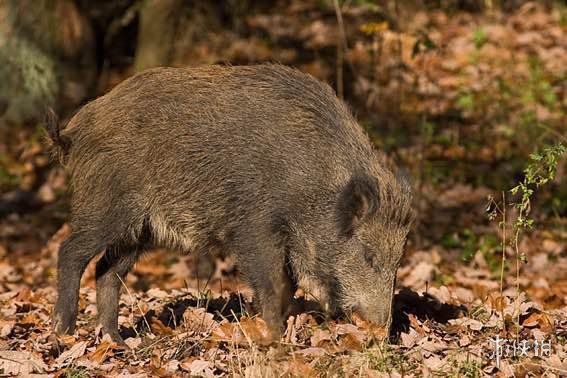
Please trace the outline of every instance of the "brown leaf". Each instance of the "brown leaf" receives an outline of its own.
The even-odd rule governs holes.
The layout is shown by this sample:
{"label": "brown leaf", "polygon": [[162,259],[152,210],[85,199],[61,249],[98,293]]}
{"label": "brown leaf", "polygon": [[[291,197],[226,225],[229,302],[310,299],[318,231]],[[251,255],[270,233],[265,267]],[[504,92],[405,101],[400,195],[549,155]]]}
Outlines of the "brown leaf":
{"label": "brown leaf", "polygon": [[139,337],[133,338],[131,337],[124,340],[124,342],[129,348],[134,349],[141,345],[142,341],[143,340]]}
{"label": "brown leaf", "polygon": [[0,337],[6,337],[11,333],[13,328],[14,328],[15,322],[16,321],[8,321],[1,319],[0,320]]}
{"label": "brown leaf", "polygon": [[353,350],[358,351],[362,351],[363,347],[363,342],[357,337],[350,333],[345,335],[339,339],[338,344],[339,348],[340,348],[347,351]]}
{"label": "brown leaf", "polygon": [[97,364],[101,364],[103,362],[108,358],[114,356],[113,348],[116,347],[116,344],[110,340],[103,340],[97,347],[94,351],[88,354],[89,359]]}
{"label": "brown leaf", "polygon": [[318,347],[327,343],[331,341],[331,335],[329,331],[328,330],[316,329],[310,339],[310,342],[313,347]]}
{"label": "brown leaf", "polygon": [[5,374],[17,376],[25,376],[34,373],[44,373],[49,367],[39,358],[35,357],[32,353],[17,351],[0,351],[0,370]]}
{"label": "brown leaf", "polygon": [[409,329],[409,333],[402,332],[400,335],[401,341],[402,341],[402,345],[407,348],[412,348],[417,342],[419,338],[420,338],[418,333],[413,329]]}
{"label": "brown leaf", "polygon": [[484,324],[478,320],[464,317],[462,318],[449,320],[449,323],[455,325],[459,325],[463,327],[467,327],[472,330],[476,331],[480,331],[484,326]]}
{"label": "brown leaf", "polygon": [[498,295],[497,293],[492,293],[489,297],[489,304],[490,302],[492,308],[498,311],[503,311],[504,308],[509,305],[509,300],[507,297]]}
{"label": "brown leaf", "polygon": [[56,363],[61,365],[65,364],[66,365],[72,362],[85,354],[87,343],[86,341],[79,341],[68,350],[64,352],[56,359]]}
{"label": "brown leaf", "polygon": [[306,377],[315,377],[320,376],[316,372],[311,365],[303,361],[299,358],[297,358],[292,361],[288,363],[288,372],[291,376]]}
{"label": "brown leaf", "polygon": [[156,318],[152,318],[150,326],[153,333],[157,335],[173,335],[174,333],[173,329],[163,324],[160,320]]}
{"label": "brown leaf", "polygon": [[76,341],[76,339],[74,335],[62,335],[58,336],[63,343],[67,345],[73,345]]}
{"label": "brown leaf", "polygon": [[418,344],[422,350],[431,353],[436,353],[445,350],[449,347],[446,342],[440,340],[436,338],[431,339],[427,338],[422,338],[424,339],[419,340]]}
{"label": "brown leaf", "polygon": [[271,338],[270,331],[265,321],[258,317],[254,318],[244,317],[239,322],[241,330],[243,331],[248,340],[261,345],[265,345],[271,343]]}
{"label": "brown leaf", "polygon": [[541,317],[541,313],[535,312],[534,312],[527,318],[522,322],[522,326],[530,328],[538,325]]}
{"label": "brown leaf", "polygon": [[338,335],[350,335],[360,343],[364,343],[367,337],[365,333],[360,330],[359,328],[352,324],[340,324],[336,325],[335,330]]}
{"label": "brown leaf", "polygon": [[369,338],[372,337],[376,339],[381,340],[388,336],[388,331],[385,326],[380,326],[374,323],[368,321],[364,319],[355,312],[352,317],[353,321],[354,321],[355,325],[363,331],[367,333]]}
{"label": "brown leaf", "polygon": [[40,325],[41,321],[35,312],[32,312],[28,313],[21,319],[19,323],[24,324],[32,324],[37,326]]}
{"label": "brown leaf", "polygon": [[234,342],[238,344],[240,340],[235,340],[235,324],[227,322],[226,323],[222,323],[212,331],[212,337],[213,341],[221,342],[222,341],[230,341]]}
{"label": "brown leaf", "polygon": [[161,376],[165,374],[165,369],[162,369],[162,350],[158,348],[157,348],[152,351],[152,354],[150,358],[150,366],[154,368],[155,369],[154,374],[160,375]]}
{"label": "brown leaf", "polygon": [[464,336],[463,334],[459,340],[459,344],[461,347],[465,347],[471,344],[471,340],[469,336],[465,334]]}
{"label": "brown leaf", "polygon": [[294,352],[294,353],[299,354],[306,356],[321,357],[327,354],[327,352],[324,348],[314,347],[307,347],[309,348],[302,349]]}
{"label": "brown leaf", "polygon": [[213,364],[209,361],[204,360],[200,359],[196,359],[189,363],[180,363],[183,370],[189,371],[192,375],[196,375],[203,376],[208,372],[212,373],[212,369],[214,368]]}
{"label": "brown leaf", "polygon": [[438,357],[433,355],[428,358],[424,359],[424,363],[429,369],[434,370],[438,370],[442,368],[445,364],[445,363],[442,359]]}
{"label": "brown leaf", "polygon": [[548,334],[553,332],[554,328],[554,322],[553,318],[552,318],[546,314],[541,314],[541,316],[539,320],[539,327],[541,331]]}
{"label": "brown leaf", "polygon": [[413,288],[418,289],[423,286],[427,282],[431,282],[433,277],[433,273],[435,272],[435,268],[432,264],[428,262],[422,261],[415,266],[404,280],[404,285]]}
{"label": "brown leaf", "polygon": [[16,296],[15,300],[21,302],[30,302],[32,297],[32,293],[30,288],[26,286],[27,287],[24,287],[19,291],[17,296]]}
{"label": "brown leaf", "polygon": [[197,333],[208,332],[212,331],[217,325],[213,314],[208,312],[203,308],[193,308],[189,307],[184,313],[183,315],[185,323],[188,329]]}
{"label": "brown leaf", "polygon": [[415,315],[412,314],[408,314],[408,318],[410,323],[410,325],[421,337],[425,336],[426,333],[424,329]]}

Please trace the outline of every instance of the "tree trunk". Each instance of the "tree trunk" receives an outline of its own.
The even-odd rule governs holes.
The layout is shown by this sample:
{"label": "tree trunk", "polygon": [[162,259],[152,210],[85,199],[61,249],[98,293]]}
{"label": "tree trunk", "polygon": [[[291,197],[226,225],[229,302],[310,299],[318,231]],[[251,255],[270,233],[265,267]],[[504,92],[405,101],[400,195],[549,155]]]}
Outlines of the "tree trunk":
{"label": "tree trunk", "polygon": [[42,117],[46,107],[65,108],[75,106],[87,96],[96,76],[96,68],[94,64],[94,46],[93,35],[90,24],[72,0],[60,0],[55,2],[50,0],[0,0],[0,122],[19,123],[35,120]]}
{"label": "tree trunk", "polygon": [[145,0],[140,11],[140,16],[137,47],[134,66],[134,70],[137,72],[153,67],[168,65],[171,61],[180,8],[182,5],[182,0]]}

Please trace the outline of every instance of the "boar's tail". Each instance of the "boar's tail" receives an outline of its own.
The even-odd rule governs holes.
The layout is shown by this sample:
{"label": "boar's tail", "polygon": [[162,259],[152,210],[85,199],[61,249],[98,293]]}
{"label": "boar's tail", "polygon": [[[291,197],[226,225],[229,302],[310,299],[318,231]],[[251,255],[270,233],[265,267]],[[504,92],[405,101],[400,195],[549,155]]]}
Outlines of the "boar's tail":
{"label": "boar's tail", "polygon": [[61,134],[60,122],[58,116],[52,108],[47,108],[44,121],[45,129],[49,138],[51,142],[52,147],[55,154],[63,162],[71,146],[71,140],[66,136]]}

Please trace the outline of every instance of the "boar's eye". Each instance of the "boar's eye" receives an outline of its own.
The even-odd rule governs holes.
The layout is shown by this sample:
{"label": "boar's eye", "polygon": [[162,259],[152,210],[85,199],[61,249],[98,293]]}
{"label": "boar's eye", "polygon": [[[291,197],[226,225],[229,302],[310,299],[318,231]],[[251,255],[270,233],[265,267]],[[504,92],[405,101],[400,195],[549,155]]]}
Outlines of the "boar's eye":
{"label": "boar's eye", "polygon": [[380,272],[382,267],[381,266],[380,261],[378,261],[377,256],[377,255],[373,249],[368,247],[369,246],[364,246],[364,257],[366,261],[376,272]]}

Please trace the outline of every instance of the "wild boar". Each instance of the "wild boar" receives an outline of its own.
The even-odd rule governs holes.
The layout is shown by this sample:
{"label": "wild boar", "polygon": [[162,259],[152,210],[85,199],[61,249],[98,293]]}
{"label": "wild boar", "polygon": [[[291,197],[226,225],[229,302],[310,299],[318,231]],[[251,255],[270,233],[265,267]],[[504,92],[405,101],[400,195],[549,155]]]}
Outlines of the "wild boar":
{"label": "wild boar", "polygon": [[248,66],[150,69],[127,79],[106,94],[84,106],[62,131],[52,117],[46,129],[70,176],[71,204],[71,236],[61,244],[58,261],[58,297],[54,310],[54,328],[57,333],[73,333],[76,320],[80,278],[91,258],[104,251],[96,267],[97,303],[99,321],[112,338],[120,342],[117,320],[121,280],[149,246],[161,246],[185,252],[205,253],[219,249],[233,254],[240,272],[253,288],[260,312],[272,330],[273,338],[279,337],[295,291],[299,286],[314,294],[333,311],[356,311],[369,320],[389,327],[396,274],[412,218],[410,186],[400,179],[329,86],[292,68],[271,64]]}

